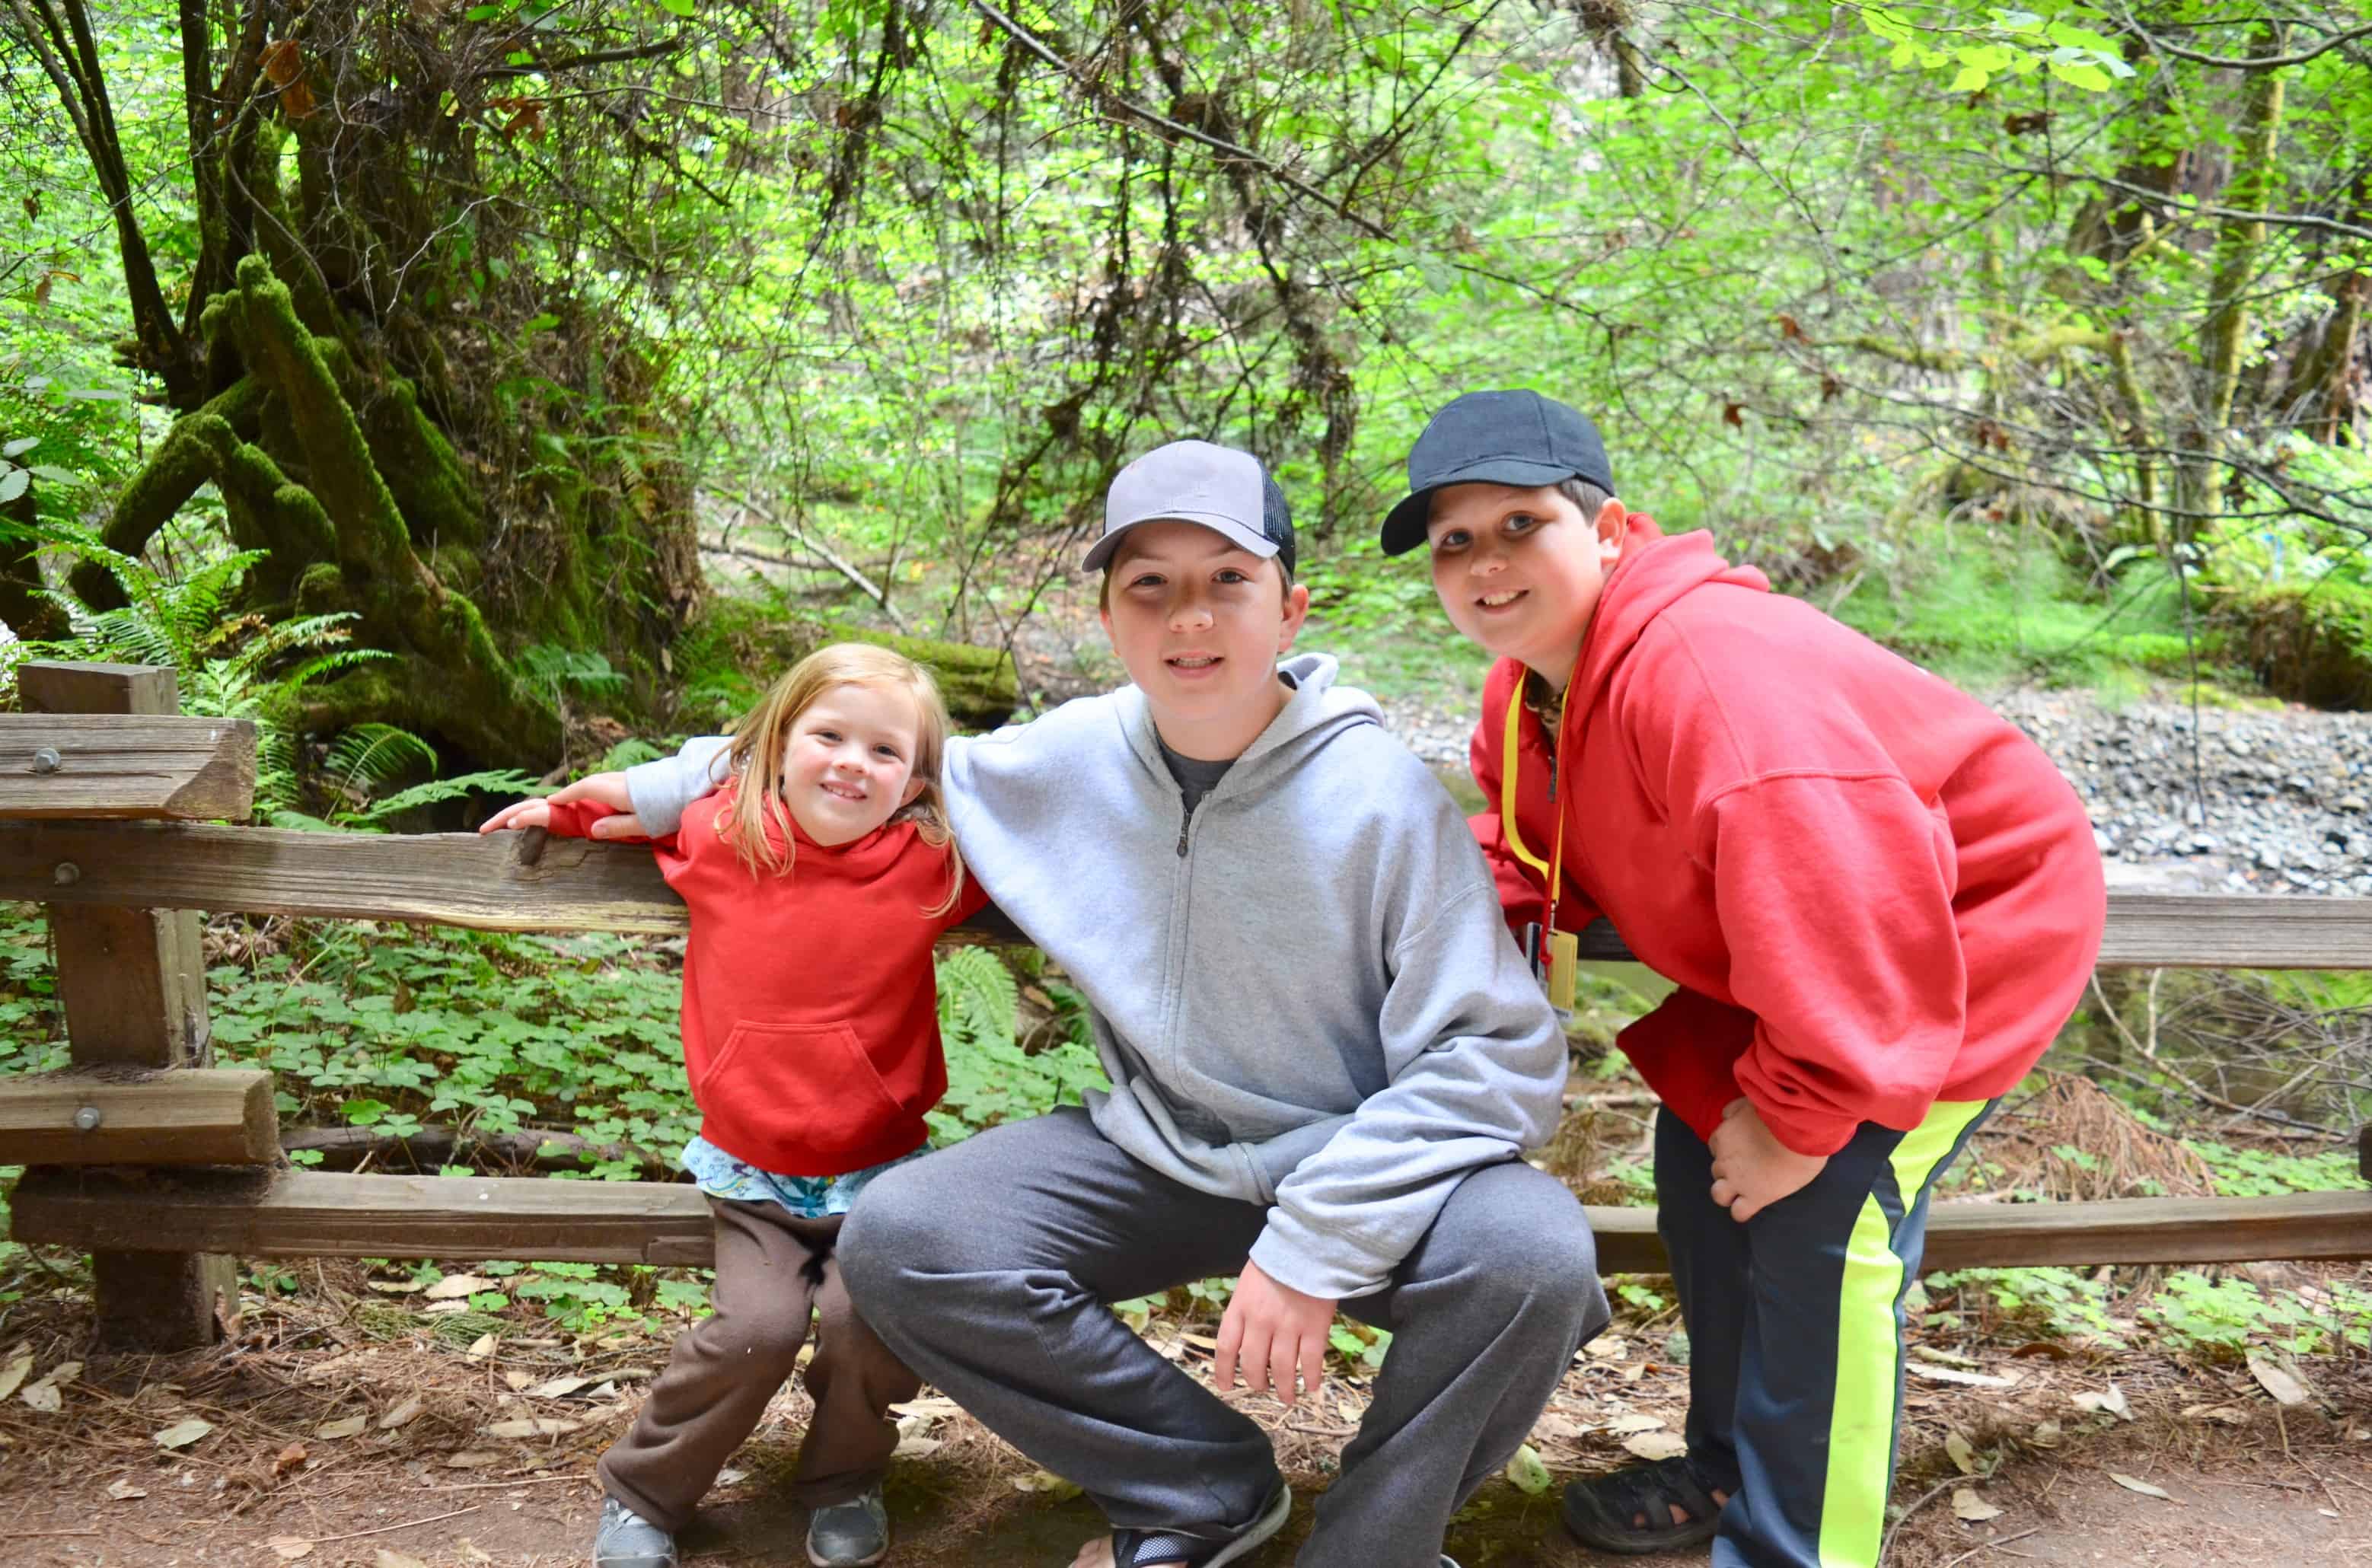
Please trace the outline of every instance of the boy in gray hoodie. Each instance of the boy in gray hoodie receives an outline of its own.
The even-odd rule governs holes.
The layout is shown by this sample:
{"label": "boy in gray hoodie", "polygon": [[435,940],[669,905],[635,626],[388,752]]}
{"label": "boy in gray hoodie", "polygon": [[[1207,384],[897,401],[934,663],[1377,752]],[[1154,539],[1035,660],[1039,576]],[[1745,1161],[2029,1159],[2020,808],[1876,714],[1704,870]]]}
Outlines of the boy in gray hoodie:
{"label": "boy in gray hoodie", "polygon": [[[1336,1308],[1394,1334],[1366,1414],[1318,1510],[1302,1568],[1436,1568],[1449,1516],[1521,1444],[1577,1347],[1608,1320],[1587,1221],[1567,1190],[1517,1157],[1555,1130],[1567,1058],[1558,1022],[1506,933],[1491,878],[1455,806],[1322,655],[1285,658],[1307,610],[1285,498],[1255,458],[1200,442],[1176,442],[1136,460],[1110,486],[1104,532],[1084,564],[1105,571],[1103,622],[1134,684],[948,749],[945,780],[962,854],[989,895],[1084,993],[1111,1089],[1087,1105],[997,1127],[875,1181],[840,1240],[844,1280],[863,1315],[901,1358],[1034,1460],[1085,1488],[1115,1527],[1080,1551],[1078,1568],[1211,1568],[1243,1558],[1285,1522],[1286,1493],[1262,1430],[1146,1345],[1105,1307],[1211,1275],[1239,1273],[1218,1338],[1215,1383],[1314,1393]],[[712,781],[722,741],[698,740],[675,758],[571,787],[632,802],[624,831],[664,832]]]}

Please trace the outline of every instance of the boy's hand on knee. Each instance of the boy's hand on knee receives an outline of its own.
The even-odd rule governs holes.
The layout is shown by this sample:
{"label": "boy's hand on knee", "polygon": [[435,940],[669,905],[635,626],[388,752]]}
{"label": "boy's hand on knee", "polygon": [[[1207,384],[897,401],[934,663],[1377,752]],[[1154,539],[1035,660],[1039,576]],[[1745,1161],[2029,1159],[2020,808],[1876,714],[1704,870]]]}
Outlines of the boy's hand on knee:
{"label": "boy's hand on knee", "polygon": [[480,833],[548,825],[552,805],[588,800],[608,807],[620,815],[601,819],[592,825],[591,837],[643,836],[639,819],[632,815],[633,806],[623,772],[615,771],[588,775],[545,796],[512,802],[481,824]]}
{"label": "boy's hand on knee", "polygon": [[1707,1143],[1714,1156],[1712,1198],[1740,1224],[1806,1186],[1824,1169],[1828,1156],[1801,1155],[1781,1144],[1748,1099],[1740,1096],[1725,1107],[1724,1119]]}
{"label": "boy's hand on knee", "polygon": [[1336,1304],[1333,1300],[1308,1295],[1273,1279],[1249,1260],[1238,1282],[1217,1334],[1214,1382],[1221,1391],[1232,1391],[1239,1362],[1247,1387],[1256,1392],[1273,1391],[1288,1406],[1296,1401],[1296,1371],[1300,1391],[1315,1398],[1320,1387],[1324,1357]]}

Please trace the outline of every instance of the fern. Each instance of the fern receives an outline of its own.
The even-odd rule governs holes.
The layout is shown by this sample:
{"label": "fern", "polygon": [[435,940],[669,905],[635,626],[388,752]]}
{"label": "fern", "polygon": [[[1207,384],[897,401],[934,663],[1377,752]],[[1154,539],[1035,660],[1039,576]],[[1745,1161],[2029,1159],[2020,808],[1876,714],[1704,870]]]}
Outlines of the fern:
{"label": "fern", "polygon": [[329,749],[325,764],[345,788],[363,796],[395,781],[436,770],[437,758],[432,746],[409,731],[391,725],[373,722],[355,725],[341,733]]}
{"label": "fern", "polygon": [[957,948],[936,960],[941,1029],[969,1044],[1013,1046],[1018,1025],[1019,991],[1008,969],[991,950],[977,947]]}

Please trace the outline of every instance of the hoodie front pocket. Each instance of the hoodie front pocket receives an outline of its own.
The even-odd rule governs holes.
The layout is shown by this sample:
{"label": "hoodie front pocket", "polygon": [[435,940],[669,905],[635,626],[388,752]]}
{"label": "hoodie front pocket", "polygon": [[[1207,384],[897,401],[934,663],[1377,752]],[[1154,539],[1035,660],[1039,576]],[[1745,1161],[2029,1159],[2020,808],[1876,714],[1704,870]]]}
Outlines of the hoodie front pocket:
{"label": "hoodie front pocket", "polygon": [[853,1028],[844,1023],[806,1027],[786,1027],[745,1023],[735,1027],[696,1091],[703,1113],[745,1128],[773,1144],[805,1146],[819,1151],[864,1146],[905,1112],[884,1082]]}

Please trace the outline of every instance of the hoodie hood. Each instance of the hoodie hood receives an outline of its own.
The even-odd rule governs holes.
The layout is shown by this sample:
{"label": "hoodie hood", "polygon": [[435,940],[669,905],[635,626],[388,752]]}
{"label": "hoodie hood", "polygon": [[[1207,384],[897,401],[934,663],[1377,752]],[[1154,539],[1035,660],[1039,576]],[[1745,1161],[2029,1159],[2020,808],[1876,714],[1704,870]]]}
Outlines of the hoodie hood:
{"label": "hoodie hood", "polygon": [[[1364,726],[1381,726],[1381,711],[1367,692],[1337,685],[1339,661],[1326,654],[1303,654],[1280,661],[1276,676],[1292,692],[1275,718],[1234,761],[1209,798],[1224,798],[1273,784],[1316,755],[1333,739]],[[1160,740],[1148,701],[1140,689],[1131,684],[1110,695],[1133,754],[1157,782],[1176,795],[1180,789],[1161,754]]]}
{"label": "hoodie hood", "polygon": [[1568,716],[1587,713],[1599,699],[1607,681],[1656,618],[1690,592],[1710,583],[1768,592],[1769,579],[1757,568],[1732,564],[1715,552],[1709,531],[1700,530],[1668,537],[1646,517],[1634,513],[1621,558],[1606,580],[1568,690],[1564,710]]}

